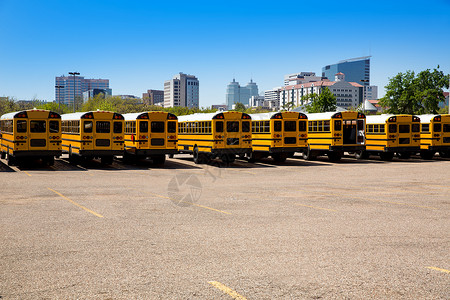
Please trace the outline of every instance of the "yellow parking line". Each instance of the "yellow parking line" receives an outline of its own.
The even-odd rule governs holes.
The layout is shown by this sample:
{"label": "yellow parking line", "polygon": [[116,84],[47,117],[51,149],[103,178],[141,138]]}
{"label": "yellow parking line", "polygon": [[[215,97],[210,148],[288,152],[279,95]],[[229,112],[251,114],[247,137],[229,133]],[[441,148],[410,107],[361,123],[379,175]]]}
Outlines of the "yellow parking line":
{"label": "yellow parking line", "polygon": [[427,267],[428,269],[432,269],[438,271],[446,273],[450,273],[450,270],[443,269],[435,267]]}
{"label": "yellow parking line", "polygon": [[232,297],[234,299],[242,300],[246,300],[246,298],[239,294],[235,291],[219,282],[215,281],[209,281],[208,283],[225,293]]}
{"label": "yellow parking line", "polygon": [[103,216],[81,205],[77,203],[69,198],[58,192],[50,188],[47,189],[55,193],[63,198],[68,201],[77,206],[94,215],[100,218],[103,218]]}
{"label": "yellow parking line", "polygon": [[[195,206],[198,207],[215,211],[226,214],[231,214],[231,213],[224,211],[220,210],[205,206],[194,203],[188,202],[184,202],[183,200],[183,203],[187,203]],[[154,196],[162,198],[171,200],[176,202],[180,202],[178,200],[170,198],[170,197],[160,195],[152,193],[148,193]]]}
{"label": "yellow parking line", "polygon": [[26,171],[22,171],[30,177],[31,177],[33,176]]}
{"label": "yellow parking line", "polygon": [[312,206],[302,204],[296,203],[293,204],[299,206],[307,207],[315,209],[324,210],[331,211],[335,211],[335,212],[338,210],[324,208]]}

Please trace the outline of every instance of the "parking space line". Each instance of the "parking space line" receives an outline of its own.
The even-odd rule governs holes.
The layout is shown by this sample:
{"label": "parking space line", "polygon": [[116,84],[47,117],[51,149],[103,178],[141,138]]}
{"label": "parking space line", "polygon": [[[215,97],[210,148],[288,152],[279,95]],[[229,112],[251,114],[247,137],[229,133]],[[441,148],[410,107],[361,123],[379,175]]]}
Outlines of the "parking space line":
{"label": "parking space line", "polygon": [[450,270],[443,269],[435,267],[428,267],[426,268],[430,269],[446,273],[449,273],[450,275]]}
{"label": "parking space line", "polygon": [[30,177],[31,177],[33,176],[26,171],[22,171]]}
{"label": "parking space line", "polygon": [[235,291],[219,282],[215,281],[209,281],[208,283],[225,293],[232,297],[234,299],[242,300],[246,300],[246,298]]}
{"label": "parking space line", "polygon": [[[214,211],[226,214],[231,214],[232,213],[224,211],[209,207],[201,205],[195,203],[182,201],[183,203],[187,203],[192,205],[198,207]],[[162,198],[171,200],[176,202],[180,202],[179,200],[173,199],[169,197],[156,194],[152,193],[148,193],[154,196]]]}
{"label": "parking space line", "polygon": [[324,210],[337,212],[337,210],[332,209],[324,208],[313,206],[306,205],[297,203],[294,203],[294,205],[306,207],[315,209]]}
{"label": "parking space line", "polygon": [[81,205],[77,203],[69,198],[58,192],[50,188],[47,189],[55,193],[64,199],[79,207],[88,212],[100,218],[103,218],[103,216]]}

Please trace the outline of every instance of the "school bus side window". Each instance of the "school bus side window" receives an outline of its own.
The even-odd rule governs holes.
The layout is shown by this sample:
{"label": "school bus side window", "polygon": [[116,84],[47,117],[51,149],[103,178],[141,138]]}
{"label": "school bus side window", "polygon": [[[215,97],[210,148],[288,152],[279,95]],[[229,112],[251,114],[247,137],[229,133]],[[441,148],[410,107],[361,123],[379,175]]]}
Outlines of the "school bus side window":
{"label": "school bus side window", "polygon": [[223,132],[223,121],[216,121],[216,132]]}
{"label": "school bus side window", "polygon": [[250,132],[250,121],[243,121],[242,124],[242,131],[245,132]]}
{"label": "school bus side window", "polygon": [[148,121],[139,121],[139,132],[142,133],[148,133]]}
{"label": "school bus side window", "polygon": [[84,133],[92,133],[93,131],[93,121],[84,121],[83,123],[84,129]]}
{"label": "school bus side window", "polygon": [[122,122],[114,122],[113,127],[113,132],[116,133],[122,133]]}
{"label": "school bus side window", "polygon": [[278,121],[274,121],[274,131],[276,132],[280,132],[282,129],[282,122],[277,120]]}
{"label": "school bus side window", "polygon": [[18,120],[16,125],[17,127],[17,132],[22,133],[27,132],[27,121],[25,120]]}
{"label": "school bus side window", "polygon": [[335,120],[334,125],[334,130],[337,131],[341,131],[342,129],[342,125],[341,120]]}
{"label": "school bus side window", "polygon": [[50,133],[59,133],[59,122],[57,121],[49,121],[49,129]]}
{"label": "school bus side window", "polygon": [[168,133],[176,133],[176,122],[172,121],[168,121]]}

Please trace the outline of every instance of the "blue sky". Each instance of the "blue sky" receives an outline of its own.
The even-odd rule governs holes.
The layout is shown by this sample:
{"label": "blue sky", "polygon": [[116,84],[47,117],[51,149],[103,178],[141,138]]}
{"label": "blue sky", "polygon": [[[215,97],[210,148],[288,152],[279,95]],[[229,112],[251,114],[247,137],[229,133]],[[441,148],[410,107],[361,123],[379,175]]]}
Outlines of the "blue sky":
{"label": "blue sky", "polygon": [[75,70],[87,78],[108,78],[114,94],[133,94],[139,96],[148,89],[163,89],[163,83],[179,72],[196,75],[200,81],[200,106],[224,103],[226,86],[234,78],[244,85],[252,78],[258,84],[260,92],[283,84],[283,76],[290,73],[312,71],[319,75],[323,66],[345,59],[371,55],[371,84],[378,85],[382,96],[389,77],[408,70],[418,71],[439,66],[446,74],[450,73],[450,1],[439,0],[421,1],[260,1],[94,1],[77,0],[63,1],[0,0],[0,96],[10,96],[20,99],[38,98],[53,101],[55,77]]}

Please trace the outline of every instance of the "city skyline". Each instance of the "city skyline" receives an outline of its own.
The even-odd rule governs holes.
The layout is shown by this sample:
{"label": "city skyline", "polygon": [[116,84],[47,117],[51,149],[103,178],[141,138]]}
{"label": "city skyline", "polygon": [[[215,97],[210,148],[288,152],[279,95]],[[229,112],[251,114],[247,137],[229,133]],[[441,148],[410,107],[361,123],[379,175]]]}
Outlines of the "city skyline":
{"label": "city skyline", "polygon": [[[446,74],[450,73],[450,59],[447,54],[450,43],[448,36],[450,21],[446,14],[450,7],[449,1],[431,1],[426,3],[406,1],[389,2],[383,1],[368,4],[352,1],[343,3],[323,1],[321,10],[314,9],[314,4],[294,4],[288,8],[267,2],[236,2],[218,3],[200,2],[195,4],[180,2],[161,3],[105,1],[67,3],[56,1],[43,2],[2,0],[0,4],[0,15],[4,24],[0,30],[0,38],[6,47],[0,47],[0,96],[10,96],[20,99],[40,99],[54,101],[54,77],[74,70],[87,78],[108,78],[114,93],[140,95],[149,89],[163,90],[165,80],[180,72],[195,75],[202,84],[200,91],[200,107],[225,103],[225,90],[232,77],[241,82],[253,78],[257,83],[261,92],[283,85],[284,75],[309,70],[319,75],[323,67],[346,59],[371,55],[370,83],[379,87],[379,97],[384,96],[384,88],[389,78],[407,70],[420,71],[439,67]],[[276,43],[262,43],[274,38]],[[156,40],[160,46],[152,47]],[[180,23],[189,24],[185,28]]]}

